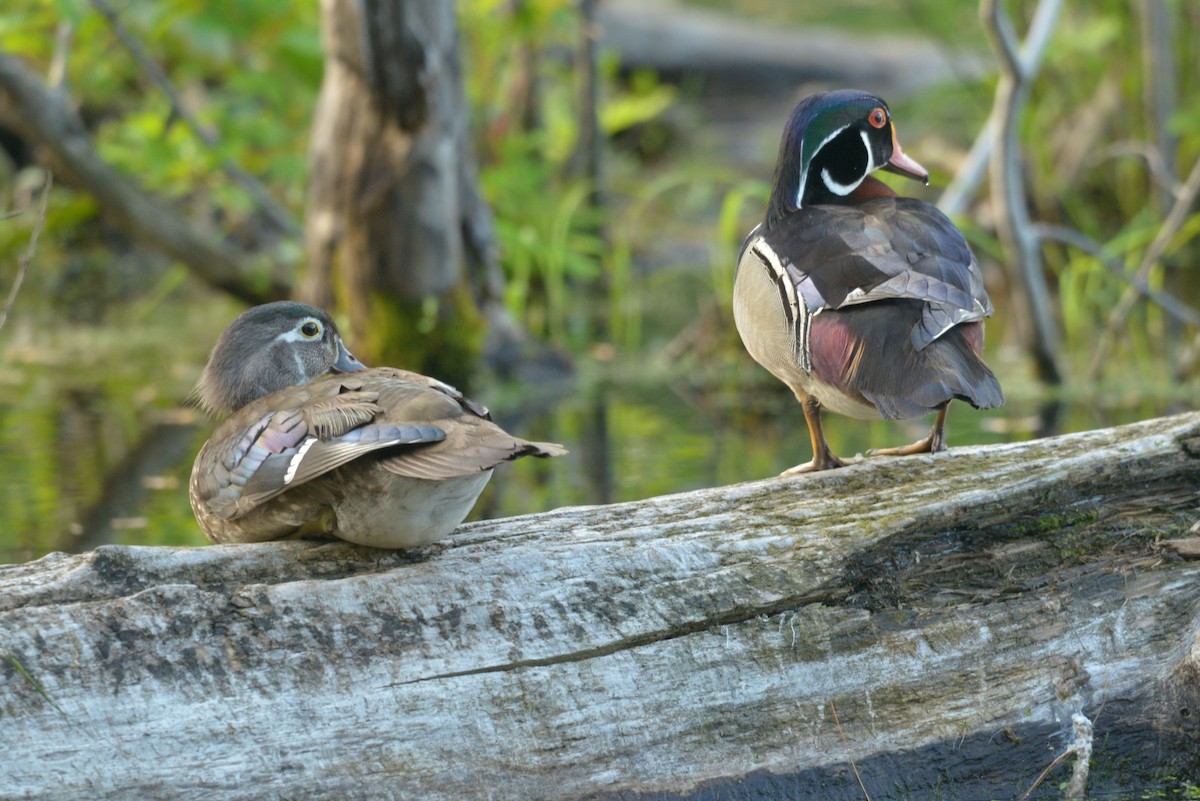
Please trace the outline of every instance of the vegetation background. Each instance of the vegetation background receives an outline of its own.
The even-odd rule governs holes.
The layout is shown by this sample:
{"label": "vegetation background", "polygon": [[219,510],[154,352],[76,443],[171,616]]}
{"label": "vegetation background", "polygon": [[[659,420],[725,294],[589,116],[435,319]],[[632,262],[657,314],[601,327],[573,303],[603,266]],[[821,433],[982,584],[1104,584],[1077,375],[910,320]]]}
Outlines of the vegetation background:
{"label": "vegetation background", "polygon": [[[420,304],[381,359],[463,382],[520,435],[565,442],[574,455],[551,464],[518,464],[497,479],[476,514],[490,516],[625,499],[765,477],[808,458],[805,428],[794,400],[741,350],[729,311],[735,249],[762,212],[782,121],[793,102],[814,88],[846,83],[859,63],[892,63],[894,75],[876,87],[892,105],[905,150],[933,171],[932,188],[895,184],[901,192],[937,201],[971,157],[997,96],[997,61],[977,7],[949,0],[815,4],[775,0],[642,4],[557,0],[458,0],[456,7],[471,137],[482,195],[492,209],[504,308],[524,335],[519,356],[499,359],[479,342],[440,365],[419,344],[445,321],[436,302]],[[989,325],[988,356],[1010,401],[994,414],[955,409],[948,426],[950,444],[1003,441],[1133,420],[1195,407],[1200,383],[1200,211],[1200,5],[1188,0],[1103,0],[1055,3],[1015,0],[1002,6],[1022,34],[1047,5],[1062,5],[1018,121],[1020,193],[1032,218],[1053,317],[1055,380],[1031,349],[1024,278],[997,230],[1007,211],[982,180],[963,195],[955,217],[985,265],[998,314]],[[0,354],[0,561],[11,562],[105,542],[200,544],[184,489],[193,455],[212,427],[184,402],[216,337],[246,303],[197,279],[187,266],[122,230],[93,193],[58,178],[47,195],[44,144],[19,136],[0,88]],[[0,56],[14,57],[76,109],[99,156],[162,204],[228,246],[260,257],[250,282],[295,284],[304,268],[304,242],[276,218],[302,220],[310,181],[310,130],[324,67],[318,3],[259,0],[217,4],[192,0],[8,0],[0,12]],[[689,23],[728,19],[729,37],[848,36],[841,60],[805,77],[791,64],[767,65],[740,78],[704,69],[717,52],[697,52],[690,66],[663,68],[659,53],[615,42],[617,21],[645,21],[634,5]],[[929,422],[867,423],[832,418],[826,433],[839,454],[913,439]],[[912,54],[940,54],[947,66],[932,76],[917,70]]]}

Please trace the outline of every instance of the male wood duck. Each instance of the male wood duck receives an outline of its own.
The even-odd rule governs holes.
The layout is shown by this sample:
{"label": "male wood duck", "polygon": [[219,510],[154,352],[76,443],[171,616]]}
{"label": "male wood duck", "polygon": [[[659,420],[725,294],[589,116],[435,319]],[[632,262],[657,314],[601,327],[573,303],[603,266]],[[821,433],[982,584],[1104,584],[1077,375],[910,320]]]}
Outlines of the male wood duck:
{"label": "male wood duck", "polygon": [[389,368],[366,369],[346,348],[332,319],[320,309],[294,302],[277,302],[251,308],[239,316],[219,338],[196,389],[198,400],[210,413],[231,413],[197,455],[190,481],[190,500],[196,517],[209,539],[218,543],[264,541],[295,535],[330,535],[371,547],[404,548],[431,543],[453,530],[467,515],[498,464],[526,455],[549,457],[567,453],[559,444],[526,441],[508,434],[490,420],[488,410],[445,383],[414,372]]}
{"label": "male wood duck", "polygon": [[886,102],[862,91],[840,90],[811,95],[798,104],[785,126],[765,220],[748,235],[739,254],[733,301],[734,320],[744,344],[753,358],[791,388],[802,406],[812,442],[813,460],[785,471],[785,475],[845,466],[830,450],[821,428],[821,408],[859,419],[902,419],[938,412],[930,436],[904,447],[868,451],[869,456],[943,451],[946,412],[951,399],[962,399],[977,408],[994,408],[1004,403],[998,380],[981,359],[984,318],[993,314],[978,265],[961,233],[935,206],[916,199],[901,197],[869,174],[880,168],[928,183],[928,172],[901,151]]}

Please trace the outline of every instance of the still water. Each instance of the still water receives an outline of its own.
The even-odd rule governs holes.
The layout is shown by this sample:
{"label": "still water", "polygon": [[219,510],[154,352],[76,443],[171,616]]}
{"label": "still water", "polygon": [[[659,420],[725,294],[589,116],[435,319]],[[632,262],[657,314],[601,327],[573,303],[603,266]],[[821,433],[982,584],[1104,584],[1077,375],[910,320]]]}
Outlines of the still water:
{"label": "still water", "polygon": [[[116,312],[104,326],[75,324],[31,313],[11,318],[0,345],[0,563],[26,561],[56,550],[84,550],[103,543],[203,545],[206,541],[192,518],[185,488],[193,457],[215,424],[185,402],[213,341],[240,308],[208,296],[200,301],[176,300]],[[810,457],[807,431],[798,406],[785,389],[737,349],[723,349],[721,358],[679,352],[668,338],[651,335],[638,353],[595,347],[576,359],[573,375],[472,389],[471,395],[490,405],[499,423],[520,436],[565,443],[571,455],[550,461],[526,459],[499,469],[472,518],[515,515],[563,506],[621,501],[769,477]],[[988,360],[1003,382],[1009,400],[1003,408],[983,414],[959,403],[952,407],[947,428],[950,447],[1032,438],[1045,400],[1030,381],[1015,348],[990,342]],[[1058,430],[1064,432],[1134,421],[1196,406],[1185,393],[1133,383],[1120,387],[1079,391],[1064,397]],[[895,423],[855,421],[827,415],[825,431],[835,452],[844,456],[913,440],[925,434],[932,418]],[[780,491],[804,492],[802,477]],[[667,334],[685,324],[678,319],[663,325]]]}

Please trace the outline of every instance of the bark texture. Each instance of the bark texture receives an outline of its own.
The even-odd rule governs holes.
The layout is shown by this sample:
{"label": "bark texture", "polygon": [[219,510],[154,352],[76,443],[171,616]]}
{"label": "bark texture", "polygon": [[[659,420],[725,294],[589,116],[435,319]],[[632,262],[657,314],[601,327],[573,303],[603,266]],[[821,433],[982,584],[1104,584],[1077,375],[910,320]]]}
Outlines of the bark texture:
{"label": "bark texture", "polygon": [[[1019,444],[955,449],[939,455],[881,459],[826,473],[467,525],[442,545],[406,554],[308,542],[196,548],[118,547],[0,568],[0,716],[7,754],[0,764],[2,794],[22,798],[723,798],[863,798],[851,760],[872,798],[1018,798],[1072,739],[1072,715],[1094,724],[1092,786],[1130,780],[1120,770],[1165,770],[1182,777],[1200,775],[1200,564],[1158,543],[1185,534],[1200,515],[1200,412],[1118,428]],[[1068,758],[1047,779],[1051,788],[1072,772]]]}
{"label": "bark texture", "polygon": [[[454,4],[415,0],[321,0],[325,72],[315,112],[310,149],[311,178],[305,224],[309,266],[300,293],[308,303],[347,310],[356,344],[373,360],[391,361],[401,357],[415,369],[452,377],[480,350],[481,308],[499,300],[499,285],[490,212],[477,190],[477,166],[469,143],[469,114],[463,90]],[[396,331],[388,319],[420,317],[425,300],[437,300],[442,324],[428,337],[415,337],[416,329]],[[406,353],[389,352],[401,341]],[[419,340],[430,340],[421,353]]]}

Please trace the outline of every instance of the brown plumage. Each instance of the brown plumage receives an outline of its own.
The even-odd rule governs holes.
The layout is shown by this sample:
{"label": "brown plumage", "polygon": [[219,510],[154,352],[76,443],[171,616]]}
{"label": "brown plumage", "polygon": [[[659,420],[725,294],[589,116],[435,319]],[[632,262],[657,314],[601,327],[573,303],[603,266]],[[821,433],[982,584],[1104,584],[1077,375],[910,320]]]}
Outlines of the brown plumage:
{"label": "brown plumage", "polygon": [[[510,435],[490,420],[487,409],[441,381],[409,371],[390,368],[366,369],[346,351],[333,323],[323,311],[299,304],[285,303],[256,307],[240,316],[218,342],[196,392],[205,408],[233,413],[218,427],[196,458],[189,489],[194,512],[209,538],[217,542],[253,542],[301,534],[325,534],[376,547],[409,547],[435,541],[463,521],[497,464],[527,455],[546,457],[567,453],[561,445],[528,441]],[[256,394],[234,411],[228,407]]]}

